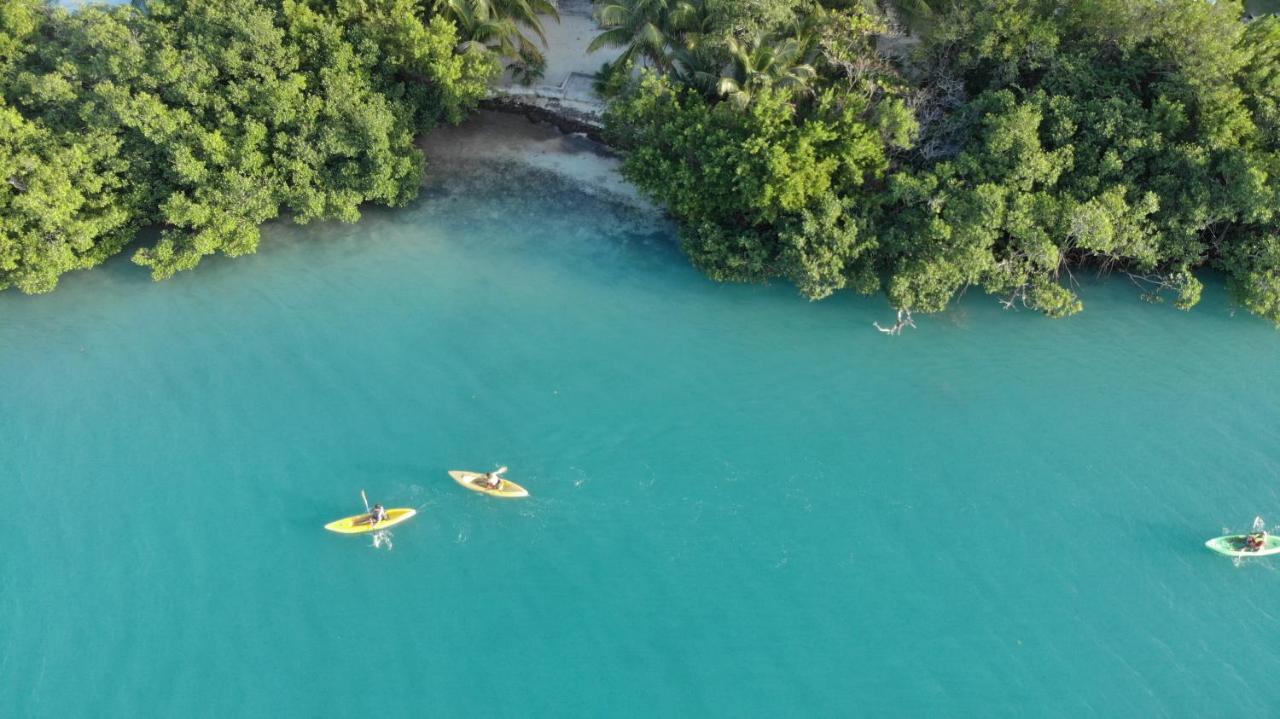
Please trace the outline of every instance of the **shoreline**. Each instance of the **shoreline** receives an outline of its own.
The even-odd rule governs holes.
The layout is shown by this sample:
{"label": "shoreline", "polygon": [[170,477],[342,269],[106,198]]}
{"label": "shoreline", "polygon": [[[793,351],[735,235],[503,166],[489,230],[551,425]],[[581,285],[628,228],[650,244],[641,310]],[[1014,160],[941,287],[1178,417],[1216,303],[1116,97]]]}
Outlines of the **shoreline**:
{"label": "shoreline", "polygon": [[480,162],[513,163],[562,176],[586,192],[655,215],[664,215],[664,210],[651,202],[621,174],[621,157],[615,150],[579,128],[575,121],[547,113],[532,111],[521,105],[506,105],[504,109],[486,108],[477,111],[460,125],[440,127],[419,138],[416,144],[425,153],[427,164],[423,187],[435,186],[437,180],[467,164]]}
{"label": "shoreline", "polygon": [[534,123],[544,123],[552,125],[565,134],[580,134],[613,151],[617,151],[605,138],[602,118],[587,112],[565,107],[562,103],[545,99],[541,102],[537,102],[538,98],[508,94],[501,94],[482,100],[479,105],[479,111],[485,111],[522,116]]}

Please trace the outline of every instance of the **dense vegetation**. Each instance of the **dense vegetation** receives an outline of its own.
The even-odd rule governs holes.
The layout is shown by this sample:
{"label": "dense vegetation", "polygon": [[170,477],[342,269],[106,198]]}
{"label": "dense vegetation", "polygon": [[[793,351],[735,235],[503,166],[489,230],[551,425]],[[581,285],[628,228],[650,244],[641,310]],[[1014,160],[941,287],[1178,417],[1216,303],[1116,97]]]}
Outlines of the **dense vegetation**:
{"label": "dense vegetation", "polygon": [[[1220,268],[1237,303],[1280,324],[1280,17],[1247,21],[1237,0],[596,0],[603,31],[591,47],[621,47],[622,55],[602,72],[601,87],[611,95],[607,133],[626,150],[625,174],[673,212],[690,259],[715,279],[740,281],[788,280],[814,300],[840,290],[884,291],[907,322],[911,312],[939,311],[970,285],[1057,317],[1080,311],[1071,273],[1079,268],[1125,272],[1153,299],[1170,296],[1184,309],[1199,301],[1198,267]],[[460,122],[502,67],[529,81],[542,72],[543,21],[556,19],[553,0],[163,0],[69,13],[37,0],[5,0],[0,9],[0,289],[48,292],[67,271],[94,266],[134,242],[141,227],[159,229],[132,257],[162,279],[211,255],[253,252],[261,223],[285,213],[296,222],[357,219],[361,203],[401,204],[416,195],[424,162],[413,138],[439,124]]]}
{"label": "dense vegetation", "polygon": [[94,266],[125,248],[145,225],[160,228],[156,242],[138,249],[133,258],[159,278],[193,267],[209,253],[242,254],[256,249],[260,223],[286,212],[298,223],[322,219],[355,220],[362,202],[401,204],[417,194],[424,162],[414,137],[441,122],[460,122],[498,68],[494,54],[467,50],[450,20],[422,12],[412,0],[150,0],[145,14],[130,6],[90,7],[72,14],[35,0],[7,0],[0,8],[0,230],[0,290],[13,285],[26,292],[50,291],[67,271]]}
{"label": "dense vegetation", "polygon": [[[607,116],[611,137],[628,149],[625,174],[669,208],[681,224],[683,245],[695,263],[716,278],[747,281],[787,278],[814,300],[846,287],[862,292],[885,290],[894,306],[909,311],[938,311],[971,284],[1058,317],[1080,311],[1070,272],[1081,266],[1128,272],[1153,300],[1170,293],[1180,308],[1195,305],[1202,288],[1192,271],[1207,264],[1225,271],[1235,301],[1280,323],[1280,18],[1244,23],[1239,2],[1194,0],[911,0],[876,5],[869,0],[760,0],[612,0],[600,3],[599,16],[608,29],[596,43],[625,49],[608,85],[619,92]],[[894,25],[905,18],[917,36],[903,39]]]}

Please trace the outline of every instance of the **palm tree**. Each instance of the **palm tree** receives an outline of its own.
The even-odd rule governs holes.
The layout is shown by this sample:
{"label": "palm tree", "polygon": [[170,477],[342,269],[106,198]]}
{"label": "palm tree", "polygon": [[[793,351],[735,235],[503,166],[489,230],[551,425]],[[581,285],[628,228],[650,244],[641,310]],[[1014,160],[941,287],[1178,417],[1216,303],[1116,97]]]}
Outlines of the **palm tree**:
{"label": "palm tree", "polygon": [[485,51],[492,49],[505,56],[512,56],[516,54],[515,36],[519,34],[519,30],[511,20],[493,16],[489,4],[483,0],[439,0],[436,11],[451,20],[456,26],[460,40],[458,50],[465,52]]}
{"label": "palm tree", "polygon": [[541,15],[549,16],[558,23],[560,19],[555,0],[487,0],[498,16],[509,18],[519,25],[529,28],[537,35],[543,47],[547,47],[547,41],[541,21]]}
{"label": "palm tree", "polygon": [[722,57],[712,49],[704,46],[684,44],[671,49],[672,68],[671,75],[683,85],[697,89],[709,98],[717,96],[719,76],[724,65]]}
{"label": "palm tree", "polygon": [[505,58],[516,60],[512,65],[528,74],[529,68],[542,66],[546,61],[536,43],[524,31],[528,28],[546,48],[547,42],[542,25],[542,15],[547,15],[559,22],[559,15],[554,0],[435,0],[435,10],[455,23],[462,41],[458,48],[463,51],[492,51]]}
{"label": "palm tree", "polygon": [[670,51],[684,24],[701,13],[701,3],[696,0],[615,0],[599,6],[596,12],[597,21],[607,30],[594,39],[588,47],[588,53],[607,46],[625,48],[613,66],[624,67],[637,60],[645,62],[664,73],[672,70],[673,65]]}
{"label": "palm tree", "polygon": [[800,36],[776,40],[757,33],[744,41],[729,36],[726,41],[730,62],[718,82],[717,89],[720,95],[730,100],[740,107],[744,107],[750,102],[754,90],[762,86],[785,88],[800,91],[806,90],[817,73],[812,63],[814,47],[809,37]]}
{"label": "palm tree", "polygon": [[696,88],[709,96],[715,96],[718,76],[724,65],[722,34],[716,31],[713,18],[706,5],[705,0],[688,0],[675,9],[669,17],[669,33],[677,33],[679,37],[669,41],[670,51],[670,72],[681,84]]}

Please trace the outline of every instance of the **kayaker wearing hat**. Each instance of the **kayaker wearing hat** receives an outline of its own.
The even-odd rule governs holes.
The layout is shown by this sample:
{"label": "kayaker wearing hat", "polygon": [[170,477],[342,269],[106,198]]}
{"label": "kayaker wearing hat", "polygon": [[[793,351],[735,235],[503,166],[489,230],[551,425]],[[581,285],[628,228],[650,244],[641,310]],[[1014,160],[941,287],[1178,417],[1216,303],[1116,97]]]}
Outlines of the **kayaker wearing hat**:
{"label": "kayaker wearing hat", "polygon": [[1265,546],[1268,534],[1264,531],[1260,531],[1247,534],[1245,541],[1247,551],[1259,551]]}

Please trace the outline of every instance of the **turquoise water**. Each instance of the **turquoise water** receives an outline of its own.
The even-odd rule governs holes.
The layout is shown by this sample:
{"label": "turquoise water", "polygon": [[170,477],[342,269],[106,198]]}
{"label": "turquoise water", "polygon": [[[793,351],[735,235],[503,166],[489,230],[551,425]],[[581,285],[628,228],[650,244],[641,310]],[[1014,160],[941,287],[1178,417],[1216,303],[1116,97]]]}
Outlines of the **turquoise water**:
{"label": "turquoise water", "polygon": [[[1143,304],[1122,280],[1085,285],[1086,315],[1060,322],[1002,309],[980,292],[897,339],[870,328],[891,315],[882,298],[845,297],[810,305],[788,288],[714,285],[686,266],[662,221],[589,195],[550,175],[480,165],[457,169],[408,210],[372,212],[357,226],[272,227],[259,255],[207,264],[161,285],[125,261],[69,278],[52,296],[0,295],[0,500],[11,515],[0,534],[0,703],[8,716],[313,716],[347,710],[389,716],[1053,716],[1264,715],[1275,707],[1278,561],[1251,560],[1238,568],[1201,546],[1224,527],[1245,528],[1256,512],[1280,517],[1280,333],[1250,316],[1231,316],[1218,283],[1192,314]],[[392,549],[322,531],[324,522],[360,510],[359,490],[388,505],[419,507],[421,516],[394,530]],[[459,489],[444,471],[501,464],[534,495],[523,503],[494,500]]]}

